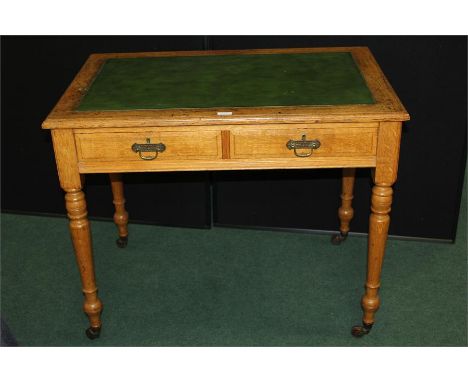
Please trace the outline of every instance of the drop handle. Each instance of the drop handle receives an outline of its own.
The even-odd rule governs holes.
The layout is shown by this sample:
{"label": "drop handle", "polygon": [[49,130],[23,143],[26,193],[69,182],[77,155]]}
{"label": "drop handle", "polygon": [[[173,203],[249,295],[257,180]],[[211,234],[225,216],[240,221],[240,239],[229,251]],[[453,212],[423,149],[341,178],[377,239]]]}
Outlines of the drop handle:
{"label": "drop handle", "polygon": [[[306,135],[302,135],[302,139],[300,140],[289,140],[286,145],[286,147],[290,150],[294,150],[294,154],[298,157],[308,157],[312,155],[313,150],[318,149],[321,145],[320,141],[316,139],[312,140],[307,140]],[[298,148],[299,150],[304,149],[308,149],[309,151],[304,153],[298,152],[297,153]]]}
{"label": "drop handle", "polygon": [[[165,144],[161,143],[152,143],[150,142],[150,138],[146,138],[146,143],[144,144],[134,143],[131,148],[134,152],[138,153],[141,159],[146,160],[153,160],[157,158],[159,152],[164,152],[166,148]],[[152,155],[145,155],[141,153],[152,153]]]}

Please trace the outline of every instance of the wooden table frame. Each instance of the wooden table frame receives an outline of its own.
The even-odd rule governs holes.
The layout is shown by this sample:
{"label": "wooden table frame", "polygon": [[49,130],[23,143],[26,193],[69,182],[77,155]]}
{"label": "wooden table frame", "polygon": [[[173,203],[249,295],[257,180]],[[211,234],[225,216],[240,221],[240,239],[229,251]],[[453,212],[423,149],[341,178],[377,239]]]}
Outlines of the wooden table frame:
{"label": "wooden table frame", "polygon": [[[114,219],[119,231],[118,246],[125,247],[128,235],[127,227],[128,215],[124,206],[122,172],[232,170],[247,169],[343,168],[342,203],[339,209],[340,233],[332,239],[337,245],[346,238],[353,213],[352,204],[355,167],[371,167],[373,180],[368,247],[368,264],[365,292],[362,298],[363,324],[353,327],[352,334],[358,337],[368,333],[373,325],[375,313],[380,305],[379,295],[380,277],[390,219],[389,214],[393,196],[392,185],[396,182],[402,122],[408,120],[409,116],[371,54],[366,47],[259,50],[166,52],[98,54],[91,55],[43,124],[42,128],[51,130],[60,184],[64,191],[71,235],[82,282],[84,297],[84,310],[89,318],[90,326],[87,330],[88,337],[95,338],[100,334],[102,304],[98,296],[94,270],[90,229],[87,214],[85,196],[82,190],[86,173],[109,173],[115,207]],[[111,58],[262,54],[309,53],[316,52],[350,52],[375,100],[375,104],[328,106],[261,107],[76,112],[76,107],[106,60]],[[176,156],[161,162],[129,159],[117,160],[113,153],[121,149],[117,140],[113,140],[115,147],[101,157],[92,154],[105,138],[125,139],[133,135],[161,134],[181,140],[184,134],[201,135],[193,154],[197,160],[182,160]],[[242,137],[244,130],[259,137],[269,136],[271,132],[282,134],[312,130],[332,145],[328,154],[314,155],[304,160],[296,157],[285,157],[282,152],[265,159],[255,154],[255,150],[249,146],[249,136]],[[211,156],[205,153],[204,137],[217,141]],[[342,154],[344,143],[338,137],[347,133],[346,140],[349,154]]]}

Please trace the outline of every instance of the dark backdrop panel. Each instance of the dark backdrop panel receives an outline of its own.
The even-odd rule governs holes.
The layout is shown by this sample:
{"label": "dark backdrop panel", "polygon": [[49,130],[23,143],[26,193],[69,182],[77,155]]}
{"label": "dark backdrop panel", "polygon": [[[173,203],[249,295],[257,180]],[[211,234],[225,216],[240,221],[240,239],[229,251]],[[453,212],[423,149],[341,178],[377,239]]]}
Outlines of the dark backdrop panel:
{"label": "dark backdrop panel", "polygon": [[[286,37],[214,37],[209,40],[209,49],[231,49],[342,46],[363,45],[370,48],[387,77],[411,115],[411,121],[405,123],[402,139],[399,177],[394,188],[395,192],[390,233],[395,235],[452,240],[455,236],[466,157],[467,98],[467,40],[465,36],[455,37],[339,37]],[[215,173],[216,185],[214,199],[215,207],[214,224],[219,225],[252,226],[330,230],[336,230],[338,226],[337,213],[340,191],[339,170],[320,170],[316,171],[272,171],[249,173]],[[350,228],[356,232],[367,232],[370,194],[369,170],[358,170],[354,199],[355,215]]]}
{"label": "dark backdrop panel", "polygon": [[[215,185],[214,190],[214,225],[243,226],[252,226],[268,228],[307,229],[337,231],[337,211],[341,188],[341,170],[335,169],[325,170],[282,170],[217,173],[214,176]],[[356,184],[363,191],[356,194],[353,203],[355,210],[353,225],[365,227],[367,223],[370,195],[370,179],[367,175],[369,170],[358,170]]]}
{"label": "dark backdrop panel", "polygon": [[[90,54],[96,52],[156,51],[175,50],[200,50],[205,48],[206,40],[203,36],[180,37],[19,37],[2,37],[1,57],[2,75],[1,117],[2,125],[1,175],[2,179],[2,210],[29,213],[65,214],[63,195],[58,182],[50,135],[48,131],[41,130],[41,124]],[[143,221],[169,225],[203,227],[210,226],[209,173],[198,173],[144,174],[126,174],[126,199],[132,221]],[[106,175],[86,175],[86,188],[89,216],[112,218],[113,208],[110,188]]]}

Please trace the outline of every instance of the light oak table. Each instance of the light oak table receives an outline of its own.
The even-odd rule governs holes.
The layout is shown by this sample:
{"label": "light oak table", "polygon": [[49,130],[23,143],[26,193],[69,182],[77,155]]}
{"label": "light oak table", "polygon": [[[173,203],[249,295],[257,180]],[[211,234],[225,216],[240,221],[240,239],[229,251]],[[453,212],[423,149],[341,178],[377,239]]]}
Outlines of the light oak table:
{"label": "light oak table", "polygon": [[397,173],[402,122],[408,120],[409,116],[367,47],[265,50],[165,52],[98,54],[91,55],[43,124],[42,128],[51,130],[60,184],[64,191],[73,244],[81,278],[84,296],[84,310],[89,318],[90,326],[86,332],[90,339],[100,335],[102,302],[98,297],[94,271],[91,238],[83,186],[85,173],[109,173],[115,207],[114,219],[119,231],[118,247],[126,247],[128,235],[128,216],[124,204],[122,173],[135,172],[343,168],[341,203],[339,210],[340,232],[331,239],[334,244],[339,244],[346,238],[353,215],[352,201],[355,169],[362,167],[371,168],[373,181],[368,246],[367,278],[361,303],[363,311],[363,324],[353,327],[352,334],[358,337],[369,332],[380,304],[378,292],[388,230],[394,183]]}

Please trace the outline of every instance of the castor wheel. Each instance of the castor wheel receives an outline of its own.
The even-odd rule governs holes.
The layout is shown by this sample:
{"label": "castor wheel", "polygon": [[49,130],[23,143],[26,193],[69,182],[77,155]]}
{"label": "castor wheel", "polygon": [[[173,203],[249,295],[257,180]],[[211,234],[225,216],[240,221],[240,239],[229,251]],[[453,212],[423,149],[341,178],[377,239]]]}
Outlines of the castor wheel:
{"label": "castor wheel", "polygon": [[337,234],[333,234],[331,238],[331,243],[334,245],[339,245],[344,241],[345,241],[348,235],[348,233],[343,233],[341,232]]}
{"label": "castor wheel", "polygon": [[125,248],[127,246],[128,242],[128,237],[119,237],[116,242],[118,247],[121,248]]}
{"label": "castor wheel", "polygon": [[100,336],[101,328],[102,327],[88,327],[90,328],[86,329],[86,336],[90,339],[92,340],[97,338]]}
{"label": "castor wheel", "polygon": [[352,335],[357,338],[363,337],[364,335],[369,334],[370,331],[373,325],[374,324],[368,324],[364,323],[361,325],[357,325],[352,327],[351,332]]}

